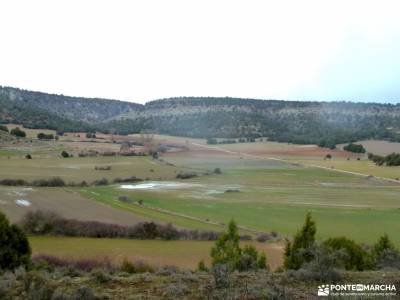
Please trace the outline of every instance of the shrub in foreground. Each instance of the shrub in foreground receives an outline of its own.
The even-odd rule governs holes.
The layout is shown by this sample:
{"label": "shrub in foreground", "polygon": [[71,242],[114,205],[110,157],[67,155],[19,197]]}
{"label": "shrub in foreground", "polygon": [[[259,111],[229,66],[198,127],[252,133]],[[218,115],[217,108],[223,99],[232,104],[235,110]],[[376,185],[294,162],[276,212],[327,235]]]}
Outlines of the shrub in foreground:
{"label": "shrub in foreground", "polygon": [[209,270],[206,265],[203,259],[199,261],[197,268],[198,271],[203,272],[208,272]]}
{"label": "shrub in foreground", "polygon": [[[56,273],[51,273],[51,277],[49,273],[42,271],[27,271],[18,269],[13,273],[6,273],[0,280],[2,284],[0,286],[0,298],[7,300],[26,300],[91,300],[102,300],[111,299],[105,295],[96,295],[91,288],[81,284],[72,285],[66,284],[60,284],[65,278],[60,277],[60,275]],[[7,285],[6,289],[3,285]]]}
{"label": "shrub in foreground", "polygon": [[145,262],[140,260],[136,261],[129,261],[125,259],[122,263],[120,267],[120,271],[125,272],[130,274],[137,273],[144,273],[149,272],[147,273],[152,273],[155,271],[153,267]]}
{"label": "shrub in foreground", "polygon": [[31,249],[29,243],[25,234],[17,225],[11,225],[5,215],[0,211],[0,269],[14,269],[20,266],[28,266],[30,262]]}
{"label": "shrub in foreground", "polygon": [[240,271],[254,270],[261,269],[267,269],[267,262],[265,253],[258,253],[258,252],[254,246],[250,245],[246,245],[243,249],[241,255],[237,268]]}
{"label": "shrub in foreground", "polygon": [[371,268],[371,259],[368,253],[358,244],[354,241],[345,237],[339,237],[335,238],[330,238],[323,243],[324,246],[332,252],[338,251],[342,250],[345,255],[341,259],[346,270],[356,270],[360,271]]}
{"label": "shrub in foreground", "polygon": [[305,263],[310,262],[313,258],[312,252],[307,250],[312,248],[315,242],[316,226],[315,222],[313,221],[310,213],[308,213],[305,220],[304,224],[300,231],[298,231],[294,237],[293,242],[287,241],[284,254],[284,264],[285,268],[290,269],[298,269]]}
{"label": "shrub in foreground", "polygon": [[344,254],[340,252],[334,252],[330,251],[327,247],[323,246],[315,246],[308,250],[312,251],[314,259],[308,262],[303,264],[301,268],[297,270],[288,271],[287,274],[289,277],[293,277],[299,280],[304,281],[308,280],[324,282],[336,282],[341,279],[342,274],[340,266],[341,264],[341,260]]}
{"label": "shrub in foreground", "polygon": [[395,269],[400,270],[400,254],[398,250],[388,249],[384,249],[380,254],[375,260],[375,267],[378,269]]}
{"label": "shrub in foreground", "polygon": [[107,258],[98,259],[86,258],[82,258],[76,259],[56,256],[50,255],[40,254],[32,256],[32,261],[35,265],[44,267],[42,266],[48,265],[54,267],[61,267],[74,269],[82,271],[90,271],[94,269],[100,269],[98,268],[107,269],[112,269],[113,267],[110,260]]}

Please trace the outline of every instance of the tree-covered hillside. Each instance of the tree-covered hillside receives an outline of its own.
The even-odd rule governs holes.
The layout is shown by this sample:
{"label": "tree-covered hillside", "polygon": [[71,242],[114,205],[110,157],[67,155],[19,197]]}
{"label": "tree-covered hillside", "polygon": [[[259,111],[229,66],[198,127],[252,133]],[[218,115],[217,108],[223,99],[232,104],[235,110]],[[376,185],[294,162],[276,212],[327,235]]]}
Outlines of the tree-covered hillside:
{"label": "tree-covered hillside", "polygon": [[0,94],[0,123],[14,123],[21,124],[28,128],[39,128],[52,129],[60,131],[91,131],[95,130],[95,127],[85,122],[80,121],[76,121],[61,117],[55,114],[51,113],[44,109],[38,108],[38,107],[21,102],[17,102],[11,101],[4,96]]}
{"label": "tree-covered hillside", "polygon": [[25,127],[46,128],[75,131],[80,130],[90,131],[95,130],[125,134],[139,132],[146,128],[164,134],[203,138],[214,138],[267,137],[271,140],[304,144],[318,144],[325,147],[331,147],[338,143],[346,143],[361,139],[373,138],[400,141],[400,105],[368,103],[332,102],[316,102],[203,97],[181,97],[152,101],[144,105],[113,100],[80,98],[26,91],[12,88],[0,88],[0,122],[11,122],[22,123]]}
{"label": "tree-covered hillside", "polygon": [[329,146],[333,144],[368,138],[377,138],[395,140],[399,139],[398,130],[400,126],[400,105],[339,102],[314,102],[263,100],[228,98],[202,98],[184,97],[171,99],[159,100],[148,103],[142,113],[144,117],[152,120],[152,125],[159,133],[173,134],[196,137],[224,137],[224,138],[265,136],[272,140],[305,144],[311,143],[323,146]]}
{"label": "tree-covered hillside", "polygon": [[142,109],[142,105],[134,103],[114,100],[110,100],[94,98],[93,99],[78,97],[73,97],[29,91],[10,87],[0,87],[0,95],[17,105],[22,105],[43,109],[57,116],[77,121],[89,122],[90,123],[102,122],[124,113],[130,112],[134,115],[134,111]]}

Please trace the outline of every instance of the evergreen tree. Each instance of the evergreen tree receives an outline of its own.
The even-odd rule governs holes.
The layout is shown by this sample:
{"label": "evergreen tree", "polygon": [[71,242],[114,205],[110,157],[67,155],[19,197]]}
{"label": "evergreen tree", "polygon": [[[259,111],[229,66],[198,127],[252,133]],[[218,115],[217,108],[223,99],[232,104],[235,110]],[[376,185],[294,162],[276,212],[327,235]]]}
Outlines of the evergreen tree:
{"label": "evergreen tree", "polygon": [[259,253],[255,247],[251,245],[246,245],[242,250],[239,245],[240,237],[238,233],[238,228],[235,222],[231,220],[228,227],[228,232],[219,237],[211,251],[212,265],[214,267],[218,265],[226,265],[229,271],[237,270],[244,271],[262,269],[267,269],[267,259],[264,253]]}
{"label": "evergreen tree", "polygon": [[309,251],[315,243],[316,225],[312,219],[310,213],[307,213],[306,217],[305,222],[301,230],[297,232],[294,238],[292,243],[287,242],[284,255],[284,266],[288,269],[299,269],[304,263],[312,260],[313,256],[311,251]]}
{"label": "evergreen tree", "polygon": [[375,267],[379,269],[389,268],[396,269],[400,269],[400,252],[390,240],[387,234],[382,235],[372,249],[372,256]]}
{"label": "evergreen tree", "polygon": [[241,250],[239,244],[240,236],[239,238],[238,229],[236,223],[232,219],[228,226],[228,232],[221,235],[221,236],[216,242],[215,246],[211,249],[212,265],[214,266],[218,264],[226,264],[230,270],[236,269],[239,263],[241,256]]}

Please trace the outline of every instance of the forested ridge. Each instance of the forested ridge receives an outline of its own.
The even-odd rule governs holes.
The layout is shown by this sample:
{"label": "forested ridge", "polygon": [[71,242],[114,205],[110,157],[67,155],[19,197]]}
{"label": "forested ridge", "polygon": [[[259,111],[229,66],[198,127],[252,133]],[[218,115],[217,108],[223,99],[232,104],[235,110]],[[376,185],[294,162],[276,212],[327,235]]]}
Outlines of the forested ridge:
{"label": "forested ridge", "polygon": [[67,131],[91,131],[95,130],[125,134],[139,132],[145,129],[164,134],[203,138],[267,137],[271,140],[304,144],[318,144],[325,147],[330,147],[335,144],[351,142],[359,139],[376,138],[400,142],[400,104],[301,101],[263,100],[221,97],[180,97],[151,101],[144,105],[114,100],[82,98],[48,94],[4,87],[0,91],[0,121],[21,123],[28,127],[57,129]]}
{"label": "forested ridge", "polygon": [[18,105],[24,105],[24,107],[42,109],[60,117],[77,121],[82,121],[90,123],[102,122],[114,117],[115,116],[129,111],[141,109],[143,106],[135,103],[121,101],[95,98],[72,97],[62,95],[50,94],[7,87],[0,87],[0,95],[12,102]]}
{"label": "forested ridge", "polygon": [[95,130],[95,127],[85,122],[71,120],[57,115],[39,107],[21,102],[11,101],[3,95],[0,94],[0,123],[13,123],[22,124],[28,128],[37,128],[52,129],[60,131],[91,131]]}

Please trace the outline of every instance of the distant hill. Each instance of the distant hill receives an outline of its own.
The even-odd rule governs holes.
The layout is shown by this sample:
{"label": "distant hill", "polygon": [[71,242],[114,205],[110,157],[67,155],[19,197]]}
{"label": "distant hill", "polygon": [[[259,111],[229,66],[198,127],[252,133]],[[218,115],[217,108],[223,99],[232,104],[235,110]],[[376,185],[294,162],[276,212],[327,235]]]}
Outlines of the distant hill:
{"label": "distant hill", "polygon": [[31,104],[28,104],[22,101],[11,101],[5,96],[0,94],[0,123],[13,123],[22,124],[28,128],[41,128],[52,129],[60,131],[94,131],[95,127],[85,122],[72,120],[62,117]]}
{"label": "distant hill", "polygon": [[325,147],[330,147],[338,143],[344,143],[361,139],[375,138],[400,141],[400,105],[369,103],[292,101],[205,97],[181,97],[152,101],[144,105],[121,101],[101,99],[91,99],[48,94],[5,87],[0,89],[0,103],[14,108],[0,109],[0,121],[10,121],[22,123],[26,126],[35,127],[41,126],[54,129],[59,127],[68,128],[73,131],[80,126],[85,130],[112,131],[123,134],[139,132],[144,129],[150,129],[162,134],[204,138],[213,137],[229,138],[248,137],[267,137],[272,140],[304,144],[318,144]]}
{"label": "distant hill", "polygon": [[133,115],[135,111],[143,109],[143,106],[135,103],[113,100],[94,98],[93,99],[78,97],[73,97],[29,91],[15,88],[5,87],[0,87],[0,95],[17,105],[22,105],[25,107],[32,107],[45,110],[54,115],[67,119],[91,123],[102,122],[110,119],[121,114],[129,112]]}

